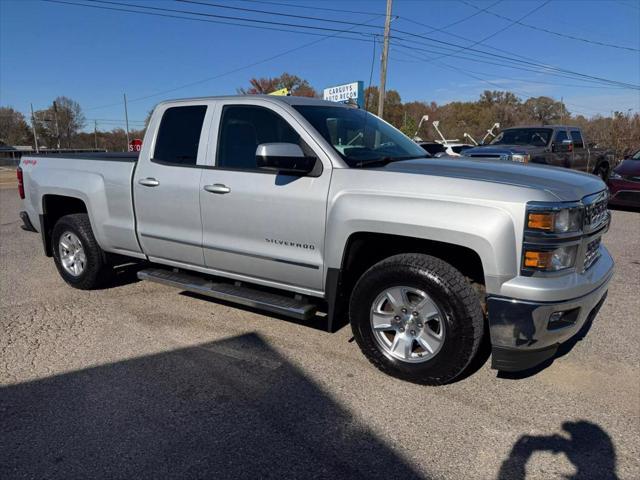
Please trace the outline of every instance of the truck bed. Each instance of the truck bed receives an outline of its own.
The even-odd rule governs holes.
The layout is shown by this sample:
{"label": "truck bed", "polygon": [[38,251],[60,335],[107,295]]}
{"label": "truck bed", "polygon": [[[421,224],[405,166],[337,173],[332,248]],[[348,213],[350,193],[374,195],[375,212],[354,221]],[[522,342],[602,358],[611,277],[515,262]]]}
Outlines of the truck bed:
{"label": "truck bed", "polygon": [[23,156],[20,166],[23,171],[26,197],[25,202],[25,209],[32,224],[39,230],[40,226],[39,216],[45,212],[58,197],[69,197],[79,199],[83,202],[89,215],[95,237],[104,250],[130,256],[143,256],[137,240],[136,234],[131,182],[138,157],[138,153],[95,153],[67,154],[44,154]]}

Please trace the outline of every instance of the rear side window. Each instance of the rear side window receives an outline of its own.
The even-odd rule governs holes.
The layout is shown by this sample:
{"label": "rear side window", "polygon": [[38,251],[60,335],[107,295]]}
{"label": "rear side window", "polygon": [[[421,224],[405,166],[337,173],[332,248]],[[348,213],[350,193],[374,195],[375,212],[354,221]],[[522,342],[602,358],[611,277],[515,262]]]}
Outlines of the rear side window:
{"label": "rear side window", "polygon": [[169,107],[164,113],[160,125],[155,146],[153,161],[185,166],[196,166],[198,149],[206,109],[205,105]]}
{"label": "rear side window", "polygon": [[568,136],[566,131],[562,130],[558,130],[556,134],[555,141],[559,143],[565,140],[568,140]]}
{"label": "rear side window", "polygon": [[256,147],[262,143],[294,143],[300,145],[305,150],[306,146],[300,137],[284,119],[274,112],[263,107],[234,105],[223,107],[218,146],[217,167],[244,170],[258,170],[255,157]]}
{"label": "rear side window", "polygon": [[572,130],[571,132],[571,136],[573,143],[576,148],[584,148],[583,138],[582,140],[581,132],[577,130]]}

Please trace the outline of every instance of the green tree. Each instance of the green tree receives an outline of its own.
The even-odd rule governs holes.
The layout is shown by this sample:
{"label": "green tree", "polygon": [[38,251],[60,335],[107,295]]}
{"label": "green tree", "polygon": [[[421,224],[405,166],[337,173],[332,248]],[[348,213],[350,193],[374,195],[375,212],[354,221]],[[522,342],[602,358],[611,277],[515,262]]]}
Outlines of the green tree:
{"label": "green tree", "polygon": [[21,112],[17,111],[10,107],[0,107],[0,142],[9,145],[29,145],[33,142],[33,138],[30,132],[29,126],[25,120],[24,116]]}
{"label": "green tree", "polygon": [[549,97],[544,96],[528,98],[523,105],[523,112],[532,120],[543,125],[559,121],[563,117],[568,118],[568,113],[563,104]]}
{"label": "green tree", "polygon": [[239,88],[238,92],[242,94],[268,94],[279,89],[287,88],[292,96],[318,97],[316,90],[310,85],[308,81],[297,76],[285,72],[281,76],[270,78],[251,78],[249,82],[251,87],[245,88]]}

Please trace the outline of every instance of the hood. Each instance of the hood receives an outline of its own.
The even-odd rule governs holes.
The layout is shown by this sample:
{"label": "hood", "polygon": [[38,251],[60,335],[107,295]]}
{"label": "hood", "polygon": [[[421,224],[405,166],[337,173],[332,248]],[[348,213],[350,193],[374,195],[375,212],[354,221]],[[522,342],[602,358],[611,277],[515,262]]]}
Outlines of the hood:
{"label": "hood", "polygon": [[623,161],[614,169],[615,172],[623,176],[640,176],[640,160],[627,159]]}
{"label": "hood", "polygon": [[480,155],[485,156],[489,156],[489,155],[498,157],[502,154],[528,154],[539,151],[543,151],[545,147],[541,147],[517,145],[489,145],[487,146],[480,146],[465,150],[463,155],[469,156]]}
{"label": "hood", "polygon": [[393,162],[385,166],[382,170],[404,173],[465,179],[542,190],[551,193],[560,201],[577,201],[586,196],[606,189],[606,185],[597,176],[561,168],[529,163],[524,164],[477,158],[471,159],[462,157],[456,158],[445,158],[432,158]]}

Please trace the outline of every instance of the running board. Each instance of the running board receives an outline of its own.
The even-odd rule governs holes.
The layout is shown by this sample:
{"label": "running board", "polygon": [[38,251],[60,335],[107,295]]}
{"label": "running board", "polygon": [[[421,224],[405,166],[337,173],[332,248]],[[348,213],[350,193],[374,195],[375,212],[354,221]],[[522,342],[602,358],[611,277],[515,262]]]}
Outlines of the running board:
{"label": "running board", "polygon": [[200,276],[157,268],[151,268],[139,271],[137,275],[139,279],[163,284],[217,299],[234,303],[302,320],[308,320],[316,314],[316,306],[303,300],[254,289],[241,285],[214,281]]}

